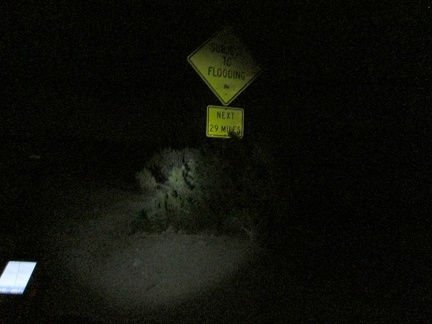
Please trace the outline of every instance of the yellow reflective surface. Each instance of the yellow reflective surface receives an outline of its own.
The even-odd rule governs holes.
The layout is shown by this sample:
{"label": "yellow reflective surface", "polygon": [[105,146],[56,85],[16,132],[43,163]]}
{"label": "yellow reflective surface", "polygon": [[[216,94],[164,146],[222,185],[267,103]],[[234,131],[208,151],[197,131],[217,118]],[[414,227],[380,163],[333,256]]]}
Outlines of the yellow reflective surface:
{"label": "yellow reflective surface", "polygon": [[229,105],[258,75],[262,70],[256,63],[253,58],[239,38],[234,34],[231,28],[226,28],[218,33],[207,41],[188,57],[188,61],[203,80],[207,84],[223,105]]}
{"label": "yellow reflective surface", "polygon": [[244,128],[244,110],[241,108],[236,108],[220,106],[213,106],[209,105],[207,108],[207,114],[206,133],[207,137],[229,138],[231,137],[230,133],[233,132],[240,138],[244,137],[243,136]]}

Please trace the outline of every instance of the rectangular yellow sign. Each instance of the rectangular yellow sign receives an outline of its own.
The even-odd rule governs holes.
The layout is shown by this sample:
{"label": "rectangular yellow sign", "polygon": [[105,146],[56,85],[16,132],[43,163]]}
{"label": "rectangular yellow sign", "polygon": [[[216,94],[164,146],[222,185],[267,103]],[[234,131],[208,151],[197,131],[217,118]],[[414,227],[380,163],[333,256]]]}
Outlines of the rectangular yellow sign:
{"label": "rectangular yellow sign", "polygon": [[235,133],[238,138],[242,138],[244,129],[244,110],[241,108],[236,108],[220,106],[213,106],[209,105],[207,108],[207,112],[206,133],[207,137],[226,138],[230,138],[232,132]]}

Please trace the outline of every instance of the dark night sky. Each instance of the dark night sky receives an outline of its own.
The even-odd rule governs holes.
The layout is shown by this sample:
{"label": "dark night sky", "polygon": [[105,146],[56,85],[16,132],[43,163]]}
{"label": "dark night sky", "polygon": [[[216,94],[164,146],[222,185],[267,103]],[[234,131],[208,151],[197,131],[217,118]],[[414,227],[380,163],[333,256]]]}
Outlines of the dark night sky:
{"label": "dark night sky", "polygon": [[18,136],[53,138],[71,136],[92,140],[96,138],[120,142],[152,142],[160,146],[173,145],[174,140],[183,139],[180,145],[191,146],[205,138],[205,106],[219,102],[187,62],[186,57],[226,24],[232,25],[263,68],[263,72],[230,106],[245,108],[245,135],[268,136],[270,141],[285,145],[306,160],[347,155],[349,150],[362,151],[364,155],[376,153],[369,143],[392,150],[399,145],[409,146],[420,136],[415,132],[426,127],[428,112],[422,100],[430,92],[427,81],[430,77],[428,46],[431,40],[431,6],[397,2],[382,4],[325,3],[321,1],[283,1],[270,4],[216,1],[206,2],[197,0],[184,4],[177,1],[146,1],[107,5],[96,2],[55,2],[16,4],[10,7],[2,6],[2,73],[7,84],[2,89],[3,122],[6,133]]}

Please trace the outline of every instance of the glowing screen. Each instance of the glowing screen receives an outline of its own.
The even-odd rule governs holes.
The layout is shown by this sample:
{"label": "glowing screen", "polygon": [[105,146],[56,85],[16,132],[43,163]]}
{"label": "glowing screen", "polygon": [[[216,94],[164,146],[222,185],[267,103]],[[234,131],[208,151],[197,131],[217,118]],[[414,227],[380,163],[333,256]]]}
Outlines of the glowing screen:
{"label": "glowing screen", "polygon": [[0,278],[0,294],[23,294],[24,291],[28,283],[36,265],[36,262],[16,261],[9,261]]}

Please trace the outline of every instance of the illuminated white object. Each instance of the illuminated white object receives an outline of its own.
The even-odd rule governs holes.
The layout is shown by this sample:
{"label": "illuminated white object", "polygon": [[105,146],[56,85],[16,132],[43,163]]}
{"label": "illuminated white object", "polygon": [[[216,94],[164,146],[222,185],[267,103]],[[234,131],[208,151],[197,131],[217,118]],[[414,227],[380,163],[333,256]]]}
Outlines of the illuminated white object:
{"label": "illuminated white object", "polygon": [[28,283],[36,265],[36,262],[18,261],[9,261],[0,278],[0,294],[23,294],[24,291]]}

